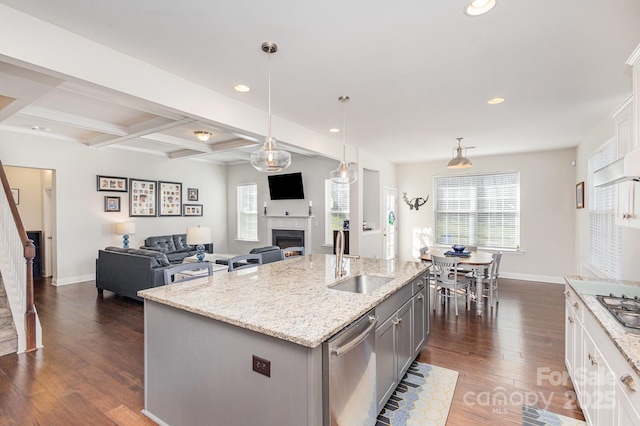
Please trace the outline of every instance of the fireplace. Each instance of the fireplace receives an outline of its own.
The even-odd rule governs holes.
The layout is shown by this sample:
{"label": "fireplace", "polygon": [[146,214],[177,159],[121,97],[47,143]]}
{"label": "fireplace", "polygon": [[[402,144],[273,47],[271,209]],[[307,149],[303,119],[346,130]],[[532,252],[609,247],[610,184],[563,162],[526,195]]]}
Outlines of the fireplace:
{"label": "fireplace", "polygon": [[295,230],[273,229],[272,232],[272,241],[274,245],[276,245],[282,249],[290,247],[304,247],[305,236],[303,230]]}
{"label": "fireplace", "polygon": [[312,216],[285,215],[282,216],[274,215],[264,216],[266,223],[266,242],[271,245],[276,245],[282,248],[301,246],[305,248],[305,254],[312,254]]}

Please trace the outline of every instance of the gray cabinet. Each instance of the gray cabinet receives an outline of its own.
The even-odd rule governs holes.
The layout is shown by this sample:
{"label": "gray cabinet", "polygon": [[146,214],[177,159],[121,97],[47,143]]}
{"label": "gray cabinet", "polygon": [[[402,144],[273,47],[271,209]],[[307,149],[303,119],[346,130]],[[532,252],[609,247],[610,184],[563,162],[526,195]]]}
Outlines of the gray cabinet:
{"label": "gray cabinet", "polygon": [[418,277],[375,308],[381,322],[376,331],[376,388],[378,411],[382,409],[413,361],[419,353],[428,335],[428,308],[427,289],[425,277]]}
{"label": "gray cabinet", "polygon": [[376,346],[376,382],[377,406],[378,412],[380,411],[395,389],[398,383],[396,365],[396,356],[395,345],[396,337],[395,317],[389,318],[376,329]]}
{"label": "gray cabinet", "polygon": [[412,330],[413,308],[412,300],[409,300],[398,310],[396,320],[396,346],[397,366],[396,373],[399,381],[401,379],[409,367],[414,358],[414,353],[412,341]]}
{"label": "gray cabinet", "polygon": [[428,307],[429,305],[427,297],[428,292],[425,285],[412,299],[413,305],[413,353],[415,358],[418,355],[425,341],[428,334]]}

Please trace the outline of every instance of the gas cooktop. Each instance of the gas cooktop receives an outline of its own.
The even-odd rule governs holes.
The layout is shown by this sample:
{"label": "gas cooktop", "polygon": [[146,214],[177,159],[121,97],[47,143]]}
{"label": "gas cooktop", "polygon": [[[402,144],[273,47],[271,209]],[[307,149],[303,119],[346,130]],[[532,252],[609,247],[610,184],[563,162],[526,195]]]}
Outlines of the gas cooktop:
{"label": "gas cooktop", "polygon": [[612,315],[622,324],[626,331],[631,333],[640,334],[640,298],[636,295],[633,299],[622,294],[620,297],[609,294],[608,296],[600,295],[596,296],[602,305],[607,308]]}

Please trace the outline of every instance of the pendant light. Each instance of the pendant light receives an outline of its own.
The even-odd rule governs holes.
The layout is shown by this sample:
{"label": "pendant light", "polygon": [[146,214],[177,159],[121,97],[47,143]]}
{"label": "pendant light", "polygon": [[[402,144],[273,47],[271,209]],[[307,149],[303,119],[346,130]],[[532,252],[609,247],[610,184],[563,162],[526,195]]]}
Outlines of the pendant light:
{"label": "pendant light", "polygon": [[255,151],[251,154],[251,163],[253,167],[262,172],[278,172],[287,168],[291,163],[291,156],[289,152],[279,149],[276,140],[271,135],[271,71],[270,58],[271,54],[277,52],[277,45],[272,42],[264,42],[261,46],[262,50],[269,55],[268,95],[268,133],[263,145],[259,150]]}
{"label": "pendant light", "polygon": [[[462,151],[463,147],[461,145],[461,140],[464,138],[456,138],[458,142],[458,145],[456,149],[456,155],[453,159],[448,162],[447,168],[454,169],[464,168],[468,168],[472,166],[472,162],[468,159],[462,155]],[[474,147],[464,147],[464,149],[470,149]]]}
{"label": "pendant light", "polygon": [[338,168],[330,172],[330,180],[337,184],[351,184],[357,181],[358,177],[357,170],[351,166],[346,160],[346,103],[350,100],[349,96],[341,96],[337,99],[343,104],[343,158]]}

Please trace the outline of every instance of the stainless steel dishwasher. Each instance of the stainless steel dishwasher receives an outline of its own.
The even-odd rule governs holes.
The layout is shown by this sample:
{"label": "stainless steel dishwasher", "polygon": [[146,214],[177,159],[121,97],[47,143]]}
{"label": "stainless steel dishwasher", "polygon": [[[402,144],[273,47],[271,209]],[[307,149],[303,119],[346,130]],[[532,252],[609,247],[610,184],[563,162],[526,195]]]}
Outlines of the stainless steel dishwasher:
{"label": "stainless steel dishwasher", "polygon": [[374,309],[369,312],[323,344],[323,391],[324,425],[337,426],[374,425],[377,417],[376,392],[375,328],[377,321]]}

